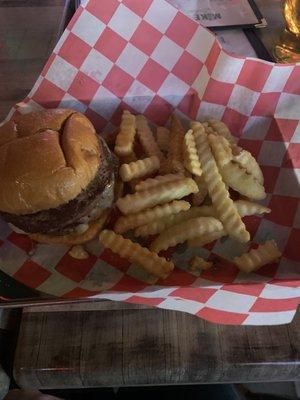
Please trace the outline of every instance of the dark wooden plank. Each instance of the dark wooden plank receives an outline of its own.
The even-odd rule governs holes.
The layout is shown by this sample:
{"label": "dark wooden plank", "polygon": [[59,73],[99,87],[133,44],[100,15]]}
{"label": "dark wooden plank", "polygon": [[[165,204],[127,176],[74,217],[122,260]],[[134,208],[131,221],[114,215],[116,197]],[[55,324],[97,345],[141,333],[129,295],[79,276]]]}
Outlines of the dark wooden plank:
{"label": "dark wooden plank", "polygon": [[300,375],[300,321],[299,314],[290,325],[267,327],[222,326],[213,324],[184,313],[154,309],[119,309],[103,311],[82,311],[45,313],[41,312],[23,314],[14,366],[14,375],[18,384],[23,387],[47,388],[88,387],[161,384],[267,381],[298,380]]}

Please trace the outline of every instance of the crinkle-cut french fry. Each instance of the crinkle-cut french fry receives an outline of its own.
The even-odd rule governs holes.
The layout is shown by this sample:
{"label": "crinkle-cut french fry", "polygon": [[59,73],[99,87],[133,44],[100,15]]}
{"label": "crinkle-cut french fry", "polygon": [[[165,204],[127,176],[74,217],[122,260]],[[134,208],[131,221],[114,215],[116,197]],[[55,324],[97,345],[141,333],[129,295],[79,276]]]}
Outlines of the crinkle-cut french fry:
{"label": "crinkle-cut french fry", "polygon": [[193,128],[198,153],[205,182],[214,207],[218,216],[222,223],[227,233],[233,238],[241,242],[246,242],[250,240],[250,235],[245,226],[227,190],[220,174],[215,160],[211,151],[208,139],[203,126],[199,123],[192,123],[192,130]]}
{"label": "crinkle-cut french fry", "polygon": [[207,189],[203,176],[199,177],[196,176],[194,179],[198,186],[198,193],[193,194],[192,197],[192,202],[193,206],[199,206],[202,204],[206,197],[208,193]]}
{"label": "crinkle-cut french fry", "polygon": [[275,241],[274,240],[270,240],[256,248],[251,250],[247,253],[245,253],[238,257],[235,257],[234,260],[235,265],[242,271],[248,273],[255,271],[267,264],[277,260],[281,256],[281,252],[279,250]]}
{"label": "crinkle-cut french fry", "polygon": [[227,235],[227,234],[223,228],[222,230],[213,232],[209,233],[211,234],[206,234],[187,241],[188,248],[189,247],[202,247],[212,242],[221,238],[222,237]]}
{"label": "crinkle-cut french fry", "polygon": [[177,245],[186,241],[202,235],[211,233],[211,232],[223,229],[222,225],[220,221],[212,217],[199,217],[181,223],[177,225],[171,227],[162,232],[151,244],[150,247],[151,251],[157,252],[157,253],[161,251]]}
{"label": "crinkle-cut french fry", "polygon": [[158,186],[163,185],[166,183],[177,181],[183,178],[183,176],[178,174],[169,174],[167,175],[159,175],[154,178],[149,178],[140,182],[135,188],[136,191],[140,191],[147,190],[154,187]]}
{"label": "crinkle-cut french fry", "polygon": [[193,271],[197,271],[206,270],[210,269],[213,265],[213,263],[205,260],[202,257],[198,256],[193,256],[189,261],[190,270]]}
{"label": "crinkle-cut french fry", "polygon": [[122,164],[120,168],[119,172],[121,179],[125,182],[127,182],[133,179],[143,177],[152,173],[158,170],[160,166],[160,164],[159,159],[155,156],[151,156],[153,157],[150,157],[126,164]]}
{"label": "crinkle-cut french fry", "polygon": [[236,203],[235,204],[239,213],[241,217],[254,215],[259,214],[270,213],[271,209],[264,206],[258,203],[253,202],[246,200],[238,200],[234,202]]}
{"label": "crinkle-cut french fry", "polygon": [[168,152],[170,136],[170,132],[168,128],[164,127],[157,127],[156,134],[156,140],[159,147],[161,151],[166,152]]}
{"label": "crinkle-cut french fry", "polygon": [[230,144],[236,145],[236,141],[234,137],[232,135],[229,129],[226,124],[219,120],[215,119],[209,119],[208,122],[209,125],[217,134],[226,138]]}
{"label": "crinkle-cut french fry", "polygon": [[165,159],[165,158],[157,143],[151,130],[146,119],[143,115],[138,115],[136,118],[137,133],[141,144],[144,149],[146,154],[150,157],[151,156],[156,156],[159,160],[162,163]]}
{"label": "crinkle-cut french fry", "polygon": [[262,171],[259,165],[256,160],[252,155],[251,153],[243,149],[238,154],[233,157],[233,160],[236,162],[246,170],[248,174],[251,174],[262,186],[264,182],[264,179]]}
{"label": "crinkle-cut french fry", "polygon": [[175,200],[169,203],[161,205],[158,205],[153,208],[142,211],[138,213],[128,215],[119,217],[114,227],[115,232],[119,233],[123,233],[127,231],[146,224],[158,219],[167,217],[174,214],[177,214],[182,211],[186,211],[190,208],[190,204],[186,201],[181,200]]}
{"label": "crinkle-cut french fry", "polygon": [[183,151],[184,131],[180,121],[176,115],[172,115],[170,119],[170,136],[169,145],[168,160],[167,166],[170,167],[166,169],[166,173],[171,172],[175,172],[184,173],[183,158]]}
{"label": "crinkle-cut french fry", "polygon": [[191,129],[185,134],[184,139],[184,165],[187,170],[194,175],[199,176],[199,178],[202,174],[200,163],[197,152],[196,147],[193,131]]}
{"label": "crinkle-cut french fry", "polygon": [[251,175],[249,175],[245,169],[235,162],[232,161],[220,168],[220,172],[225,183],[238,192],[243,195],[251,199],[258,200],[265,199],[266,195],[264,187]]}
{"label": "crinkle-cut french fry", "polygon": [[142,211],[142,210],[153,207],[159,204],[163,204],[169,202],[173,200],[180,199],[192,193],[196,193],[198,190],[197,184],[190,178],[181,178],[183,179],[174,182],[170,182],[162,186],[155,187],[148,190],[142,191],[137,192],[133,194],[129,194],[124,197],[117,200],[116,204],[117,206],[123,214],[130,214],[133,210],[136,212]]}
{"label": "crinkle-cut french fry", "polygon": [[208,137],[212,152],[216,160],[218,167],[221,168],[232,160],[233,157],[231,147],[229,142],[222,136],[218,136],[214,134],[209,134]]}
{"label": "crinkle-cut french fry", "polygon": [[171,273],[174,268],[174,264],[162,257],[160,257],[155,253],[151,252],[148,248],[145,248],[134,242],[119,235],[112,231],[107,230],[103,230],[99,236],[99,241],[104,247],[108,248],[114,252],[122,257],[127,259],[131,262],[139,266],[149,273],[164,279]]}
{"label": "crinkle-cut french fry", "polygon": [[122,117],[119,133],[117,134],[114,152],[119,156],[123,156],[130,155],[133,151],[134,139],[136,131],[136,120],[135,116],[131,114],[128,110],[124,110]]}

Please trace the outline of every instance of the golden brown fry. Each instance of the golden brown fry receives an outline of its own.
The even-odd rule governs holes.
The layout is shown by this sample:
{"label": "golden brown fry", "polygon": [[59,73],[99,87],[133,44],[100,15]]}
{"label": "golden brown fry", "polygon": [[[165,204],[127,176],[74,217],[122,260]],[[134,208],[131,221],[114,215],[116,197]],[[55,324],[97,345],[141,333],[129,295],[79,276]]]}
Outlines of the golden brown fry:
{"label": "golden brown fry", "polygon": [[156,133],[156,137],[157,143],[162,152],[168,152],[169,147],[170,133],[169,129],[164,127],[157,127]]}
{"label": "golden brown fry", "polygon": [[233,238],[241,242],[246,242],[250,240],[250,235],[237,211],[236,207],[229,195],[218,169],[216,162],[212,154],[207,136],[203,127],[200,123],[192,123],[192,127],[196,141],[196,145],[202,169],[205,182],[214,207],[218,216],[222,223],[227,233]]}
{"label": "golden brown fry", "polygon": [[140,191],[147,190],[151,188],[166,184],[167,183],[177,181],[183,178],[183,176],[178,174],[170,174],[166,175],[159,175],[154,178],[149,178],[140,182],[135,188],[136,191]]}
{"label": "golden brown fry", "polygon": [[239,213],[241,217],[254,215],[257,214],[270,213],[271,209],[264,206],[258,203],[253,202],[246,200],[237,200],[236,202],[235,200],[235,204]]}
{"label": "golden brown fry", "polygon": [[224,229],[222,230],[213,232],[209,234],[203,235],[193,239],[188,240],[187,243],[188,247],[201,247],[214,241],[221,238],[222,237],[227,235],[227,234]]}
{"label": "golden brown fry", "polygon": [[196,193],[198,189],[196,182],[189,178],[183,178],[177,181],[168,183],[162,186],[155,187],[148,190],[137,192],[133,194],[126,195],[126,196],[117,200],[116,204],[117,206],[123,214],[129,214],[133,211],[138,212],[148,208],[154,207],[155,205],[162,204],[169,202],[176,199],[180,199],[192,193]]}
{"label": "golden brown fry", "polygon": [[192,202],[193,206],[199,206],[202,204],[206,197],[208,193],[207,189],[203,176],[199,177],[196,176],[194,179],[198,186],[198,193],[193,194],[192,197]]}
{"label": "golden brown fry", "polygon": [[185,134],[184,139],[184,165],[187,170],[194,175],[199,176],[199,178],[202,174],[202,172],[199,159],[196,148],[195,140],[194,137],[193,132],[191,129]]}
{"label": "golden brown fry", "polygon": [[81,260],[89,258],[90,255],[89,254],[82,245],[76,245],[72,247],[68,253],[71,257],[77,259]]}
{"label": "golden brown fry", "polygon": [[140,141],[146,153],[149,157],[154,156],[158,158],[161,163],[164,162],[165,159],[158,145],[150,128],[146,119],[143,115],[138,115],[136,118],[137,133]]}
{"label": "golden brown fry", "polygon": [[162,257],[159,257],[157,254],[153,253],[148,249],[143,247],[136,243],[117,234],[112,231],[105,230],[100,233],[99,238],[100,243],[105,247],[108,248],[122,257],[127,259],[131,262],[139,266],[149,273],[164,279],[171,273],[174,268],[174,264]]}
{"label": "golden brown fry", "polygon": [[216,219],[212,217],[199,217],[181,223],[177,225],[171,227],[162,232],[151,244],[150,247],[151,251],[158,252],[165,250],[176,245],[184,242],[189,239],[193,239],[193,238],[219,230],[223,229],[221,222]]}
{"label": "golden brown fry", "polygon": [[245,253],[238,257],[235,257],[234,260],[235,265],[242,271],[248,273],[255,271],[267,264],[277,260],[281,256],[281,252],[279,250],[275,241],[273,240],[268,240],[265,244],[261,245],[256,249],[252,249],[247,253]]}
{"label": "golden brown fry", "polygon": [[183,157],[183,151],[184,131],[180,121],[176,115],[172,115],[170,119],[171,125],[169,146],[168,159],[166,164],[162,166],[162,173],[166,173],[177,172],[184,174]]}
{"label": "golden brown fry", "polygon": [[238,154],[233,157],[233,160],[238,163],[241,167],[245,168],[245,169],[247,173],[252,175],[262,186],[264,182],[264,179],[263,174],[259,165],[256,160],[252,155],[251,153],[243,149],[238,153]]}
{"label": "golden brown fry", "polygon": [[233,157],[231,148],[230,144],[224,137],[215,135],[216,134],[209,134],[208,137],[212,152],[216,160],[218,167],[221,168],[232,160]]}
{"label": "golden brown fry", "polygon": [[209,119],[208,122],[209,125],[218,135],[222,136],[227,139],[228,142],[232,145],[236,145],[236,141],[234,137],[232,135],[229,129],[226,124],[221,121],[214,119]]}
{"label": "golden brown fry", "polygon": [[121,216],[116,222],[114,229],[117,233],[123,233],[129,230],[149,223],[153,221],[158,219],[165,218],[173,214],[178,214],[179,212],[188,210],[190,208],[190,204],[185,201],[177,201],[175,200],[169,203],[161,205],[158,205],[153,208],[142,211],[138,213],[132,214],[125,216]]}
{"label": "golden brown fry", "polygon": [[155,156],[151,156],[153,157],[150,157],[126,164],[122,164],[120,168],[119,172],[121,179],[125,182],[127,182],[133,179],[143,177],[149,175],[154,172],[158,170],[160,165],[159,159]]}
{"label": "golden brown fry", "polygon": [[191,272],[192,271],[198,272],[196,271],[198,271],[210,269],[213,265],[213,263],[205,260],[199,256],[195,256],[191,258],[189,262]]}
{"label": "golden brown fry", "polygon": [[220,168],[220,172],[225,183],[238,192],[243,195],[251,199],[260,200],[266,197],[265,189],[253,176],[248,174],[247,171],[238,164],[232,161]]}
{"label": "golden brown fry", "polygon": [[130,155],[133,151],[133,147],[136,130],[136,121],[135,116],[131,114],[128,110],[124,110],[121,123],[119,132],[116,138],[115,149],[114,148],[115,153],[119,156],[125,156]]}

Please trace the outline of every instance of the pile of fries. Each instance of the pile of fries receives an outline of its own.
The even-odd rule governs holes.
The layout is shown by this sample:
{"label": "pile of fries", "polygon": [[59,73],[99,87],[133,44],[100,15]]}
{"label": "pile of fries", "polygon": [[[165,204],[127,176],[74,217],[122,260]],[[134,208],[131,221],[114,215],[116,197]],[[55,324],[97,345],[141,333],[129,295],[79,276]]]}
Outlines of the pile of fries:
{"label": "pile of fries", "polygon": [[[116,206],[122,214],[115,223],[114,230],[104,230],[100,233],[99,240],[102,245],[139,266],[152,275],[164,279],[173,271],[174,263],[157,254],[161,251],[185,242],[191,247],[200,247],[224,236],[228,236],[239,242],[250,242],[250,235],[242,219],[245,215],[269,213],[270,209],[256,202],[265,198],[264,180],[262,172],[254,157],[247,151],[237,145],[227,126],[222,122],[212,119],[205,122],[191,122],[189,131],[185,132],[179,120],[175,115],[170,117],[170,128],[158,127],[154,135],[145,117],[141,115],[135,116],[128,111],[124,111],[120,127],[113,142],[109,143],[120,160],[118,191]],[[281,254],[274,240],[270,241],[234,259],[234,264],[243,272],[251,272],[270,262],[275,261]],[[211,268],[213,263],[196,256],[190,260],[190,267],[192,271]],[[122,235],[129,234],[137,238],[155,235],[148,249]],[[234,201],[231,197],[231,189],[240,194],[240,199]],[[136,153],[137,142],[142,148],[142,155]]]}

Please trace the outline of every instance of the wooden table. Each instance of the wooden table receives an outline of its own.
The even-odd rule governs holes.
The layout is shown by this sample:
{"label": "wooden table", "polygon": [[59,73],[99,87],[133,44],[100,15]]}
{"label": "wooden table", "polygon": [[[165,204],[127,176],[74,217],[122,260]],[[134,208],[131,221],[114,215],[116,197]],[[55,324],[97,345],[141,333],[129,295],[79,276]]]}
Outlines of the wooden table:
{"label": "wooden table", "polygon": [[[297,380],[300,376],[300,314],[289,326],[263,327],[236,327],[215,325],[186,314],[112,302],[102,302],[77,305],[28,308],[23,310],[18,344],[15,357],[14,374],[17,383],[24,388],[50,388],[111,386],[219,382],[235,382]],[[64,2],[60,0],[0,0],[0,35],[1,39],[0,54],[0,118],[5,116],[12,104],[22,99],[30,89],[57,37]],[[265,37],[273,37],[274,32],[270,29],[260,32]],[[279,0],[268,0],[269,5],[277,4],[277,17]],[[264,6],[267,1],[259,0]]]}

